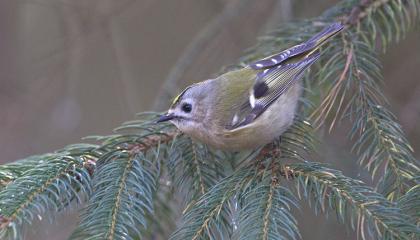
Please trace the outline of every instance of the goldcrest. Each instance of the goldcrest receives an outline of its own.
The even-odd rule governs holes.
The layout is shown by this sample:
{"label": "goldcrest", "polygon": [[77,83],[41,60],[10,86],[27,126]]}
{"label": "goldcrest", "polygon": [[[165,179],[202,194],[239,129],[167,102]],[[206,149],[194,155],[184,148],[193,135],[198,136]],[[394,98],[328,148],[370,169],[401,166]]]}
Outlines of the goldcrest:
{"label": "goldcrest", "polygon": [[344,28],[340,23],[333,23],[305,42],[287,49],[279,53],[255,62],[241,69],[228,72],[216,78],[191,85],[175,98],[168,112],[159,118],[158,122],[170,121],[181,131],[195,139],[219,149],[230,150],[253,149],[271,142],[282,134],[292,125],[300,96],[302,92],[301,78],[304,73],[320,56],[318,48]]}

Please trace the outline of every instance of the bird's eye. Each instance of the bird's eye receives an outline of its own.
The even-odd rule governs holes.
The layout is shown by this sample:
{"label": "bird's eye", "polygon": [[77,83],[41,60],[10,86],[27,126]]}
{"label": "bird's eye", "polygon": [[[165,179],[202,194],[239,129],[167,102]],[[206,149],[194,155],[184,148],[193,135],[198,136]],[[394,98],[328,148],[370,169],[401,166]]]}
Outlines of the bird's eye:
{"label": "bird's eye", "polygon": [[184,103],[181,108],[183,112],[188,113],[190,113],[192,110],[192,105],[188,103]]}

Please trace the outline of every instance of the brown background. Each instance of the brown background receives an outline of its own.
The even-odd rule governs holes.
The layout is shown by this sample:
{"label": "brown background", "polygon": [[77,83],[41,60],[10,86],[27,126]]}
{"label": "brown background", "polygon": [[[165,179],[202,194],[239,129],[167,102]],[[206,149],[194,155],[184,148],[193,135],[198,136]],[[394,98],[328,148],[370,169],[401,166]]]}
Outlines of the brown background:
{"label": "brown background", "polygon": [[[207,78],[220,71],[222,66],[235,62],[245,49],[252,46],[256,41],[257,37],[283,21],[316,16],[337,1],[307,0],[303,1],[275,0],[254,1],[226,0],[160,0],[0,0],[0,163],[9,162],[26,156],[55,150],[68,144],[79,142],[82,137],[88,135],[107,134],[122,122],[134,118],[134,113],[154,109],[161,109],[167,102],[155,100],[164,81],[179,58],[194,44],[201,44],[198,52],[194,54],[194,64],[188,64],[182,79],[176,84],[180,89],[188,83]],[[420,128],[416,126],[420,118],[420,34],[418,29],[397,45],[393,45],[384,57],[385,94],[390,100],[391,108],[398,117],[415,150],[419,149]],[[317,217],[310,211],[297,212],[304,239],[355,239],[354,234],[335,222],[334,215],[329,222],[323,216]],[[77,219],[75,214],[63,214],[52,226],[44,220],[29,228],[27,239],[65,239],[72,230]],[[357,177],[359,170],[352,155],[328,149],[325,159],[350,176]],[[335,150],[350,146],[343,131],[338,130],[325,139]],[[201,42],[198,35],[207,33]]]}

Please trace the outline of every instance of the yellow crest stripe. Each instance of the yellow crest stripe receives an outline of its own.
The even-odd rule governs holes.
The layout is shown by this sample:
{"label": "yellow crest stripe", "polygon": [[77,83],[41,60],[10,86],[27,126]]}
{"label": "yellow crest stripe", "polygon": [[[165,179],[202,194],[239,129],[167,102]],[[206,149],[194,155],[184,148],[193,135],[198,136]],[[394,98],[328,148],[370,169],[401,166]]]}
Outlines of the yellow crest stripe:
{"label": "yellow crest stripe", "polygon": [[174,105],[178,103],[182,96],[187,90],[193,86],[193,85],[186,87],[183,91],[174,98],[172,102],[172,105]]}

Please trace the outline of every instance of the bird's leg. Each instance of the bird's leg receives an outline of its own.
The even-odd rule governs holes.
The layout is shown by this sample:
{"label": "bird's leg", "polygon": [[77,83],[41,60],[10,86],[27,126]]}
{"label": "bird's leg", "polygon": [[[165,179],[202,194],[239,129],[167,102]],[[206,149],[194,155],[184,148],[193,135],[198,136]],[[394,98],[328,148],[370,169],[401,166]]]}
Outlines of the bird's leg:
{"label": "bird's leg", "polygon": [[273,146],[272,143],[266,145],[261,149],[256,157],[256,165],[259,170],[264,170],[265,168],[264,160],[271,157],[272,155]]}
{"label": "bird's leg", "polygon": [[[279,170],[281,176],[285,177],[288,181],[288,179],[292,179],[296,176],[295,175],[294,171],[287,166],[288,165],[283,165]],[[282,141],[282,136],[280,136],[278,140],[272,143],[275,144],[274,151],[275,157],[280,157],[281,155],[281,150],[280,146]]]}
{"label": "bird's leg", "polygon": [[281,138],[278,139],[280,140],[276,140],[271,143],[267,144],[261,151],[260,156],[261,154],[263,158],[264,157],[279,158],[281,155],[281,150],[280,146],[281,142]]}
{"label": "bird's leg", "polygon": [[272,148],[273,149],[272,152],[272,157],[277,158],[281,156],[281,148],[280,146],[282,141],[282,137],[280,136],[277,141],[275,141],[271,144],[273,145]]}
{"label": "bird's leg", "polygon": [[276,172],[279,168],[278,163],[272,160],[281,156],[281,151],[280,147],[281,141],[281,136],[279,139],[272,142],[264,146],[260,151],[257,157],[256,158],[256,165],[259,170],[264,170],[266,166],[264,163],[265,158],[266,159],[271,158],[271,164],[269,165],[272,172]]}

